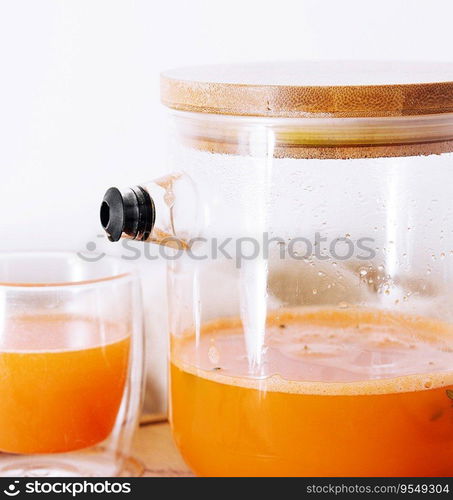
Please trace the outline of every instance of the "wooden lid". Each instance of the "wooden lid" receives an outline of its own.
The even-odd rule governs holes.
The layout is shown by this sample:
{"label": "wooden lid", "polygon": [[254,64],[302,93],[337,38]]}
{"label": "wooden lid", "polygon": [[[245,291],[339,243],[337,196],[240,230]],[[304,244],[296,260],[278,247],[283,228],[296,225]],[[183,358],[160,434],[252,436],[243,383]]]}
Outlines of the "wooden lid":
{"label": "wooden lid", "polygon": [[217,65],[177,69],[163,73],[161,79],[161,97],[163,104],[175,110],[204,113],[245,116],[278,117],[378,117],[437,114],[453,112],[453,63],[420,63],[398,62],[304,61],[298,62]]}

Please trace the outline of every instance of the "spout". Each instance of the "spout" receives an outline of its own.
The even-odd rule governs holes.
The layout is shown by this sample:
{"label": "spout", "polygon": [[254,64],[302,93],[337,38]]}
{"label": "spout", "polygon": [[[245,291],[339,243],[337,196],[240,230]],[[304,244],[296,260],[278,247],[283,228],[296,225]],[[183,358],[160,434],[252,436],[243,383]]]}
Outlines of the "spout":
{"label": "spout", "polygon": [[124,237],[128,237],[136,240],[145,241],[149,238],[155,223],[155,208],[154,203],[148,192],[139,186],[121,191],[114,187],[108,189],[104,196],[101,206],[100,213],[101,223],[108,236],[109,240],[115,242]]}
{"label": "spout", "polygon": [[100,209],[100,221],[110,241],[116,242],[122,238],[151,242],[161,245],[179,249],[189,249],[189,239],[196,235],[198,230],[198,207],[197,198],[193,184],[189,177],[184,174],[172,174],[162,178],[137,186],[123,190],[113,187],[106,191]]}

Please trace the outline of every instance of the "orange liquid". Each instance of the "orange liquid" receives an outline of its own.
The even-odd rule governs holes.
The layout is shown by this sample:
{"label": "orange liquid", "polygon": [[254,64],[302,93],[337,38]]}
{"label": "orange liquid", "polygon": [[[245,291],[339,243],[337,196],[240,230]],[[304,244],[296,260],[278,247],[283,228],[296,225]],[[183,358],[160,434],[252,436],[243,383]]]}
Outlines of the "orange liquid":
{"label": "orange liquid", "polygon": [[198,476],[453,476],[453,406],[446,389],[453,389],[453,327],[433,320],[374,311],[318,310],[304,312],[286,312],[268,319],[262,377],[250,377],[243,333],[239,320],[220,320],[204,327],[196,350],[194,337],[173,340],[171,371],[171,418],[175,439],[187,463]]}
{"label": "orange liquid", "polygon": [[119,409],[125,385],[129,355],[129,336],[112,325],[102,328],[94,322],[80,317],[62,316],[30,316],[10,319],[5,325],[0,342],[0,451],[14,453],[51,453],[73,451],[94,445],[104,440],[111,432]]}

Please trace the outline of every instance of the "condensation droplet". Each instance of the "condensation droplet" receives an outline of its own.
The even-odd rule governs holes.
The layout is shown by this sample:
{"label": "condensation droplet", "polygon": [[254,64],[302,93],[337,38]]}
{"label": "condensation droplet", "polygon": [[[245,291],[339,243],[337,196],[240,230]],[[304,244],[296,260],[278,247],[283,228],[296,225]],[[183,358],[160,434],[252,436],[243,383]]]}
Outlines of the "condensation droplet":
{"label": "condensation droplet", "polygon": [[208,356],[209,360],[212,364],[217,365],[219,364],[220,356],[218,349],[213,345],[211,345],[208,351]]}

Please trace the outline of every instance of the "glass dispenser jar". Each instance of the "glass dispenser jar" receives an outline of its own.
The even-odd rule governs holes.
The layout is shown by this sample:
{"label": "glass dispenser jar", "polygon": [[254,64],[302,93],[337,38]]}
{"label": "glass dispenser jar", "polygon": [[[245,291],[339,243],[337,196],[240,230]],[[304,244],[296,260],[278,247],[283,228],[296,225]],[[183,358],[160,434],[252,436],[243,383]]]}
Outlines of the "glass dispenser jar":
{"label": "glass dispenser jar", "polygon": [[453,474],[453,67],[446,65],[383,63],[303,63],[216,66],[170,71],[162,75],[162,101],[171,111],[172,126],[170,156],[173,172],[164,178],[122,191],[111,187],[101,207],[102,224],[113,241],[125,237],[158,243],[168,263],[170,337],[170,419],[176,443],[194,474],[208,476],[448,476]]}

